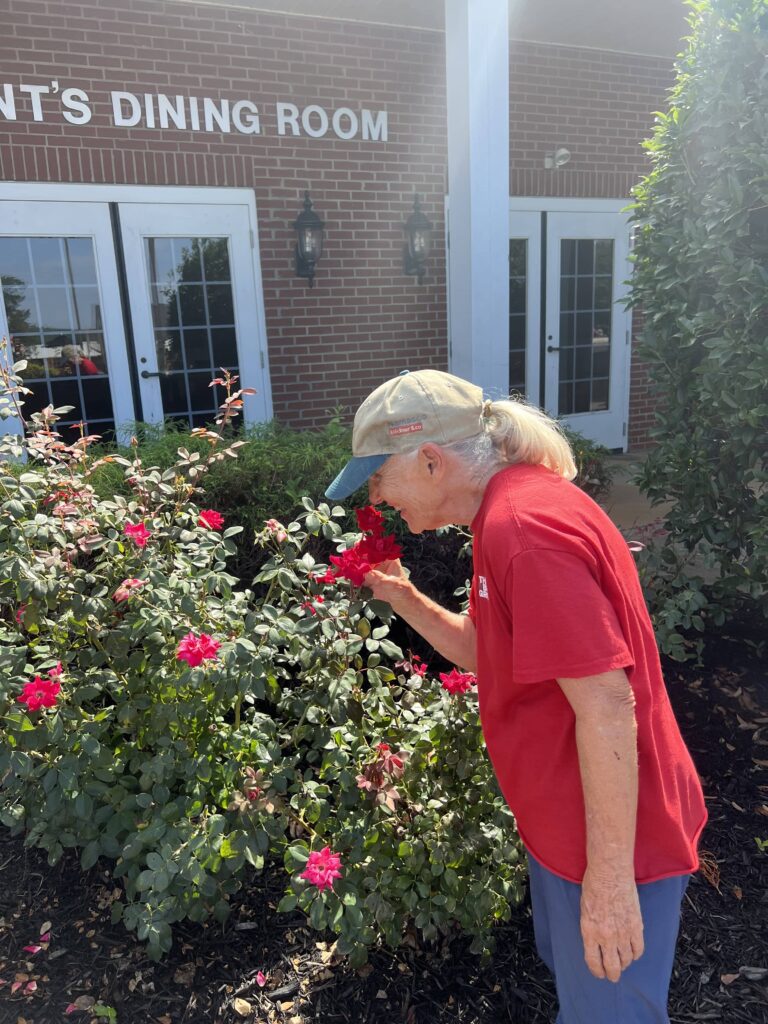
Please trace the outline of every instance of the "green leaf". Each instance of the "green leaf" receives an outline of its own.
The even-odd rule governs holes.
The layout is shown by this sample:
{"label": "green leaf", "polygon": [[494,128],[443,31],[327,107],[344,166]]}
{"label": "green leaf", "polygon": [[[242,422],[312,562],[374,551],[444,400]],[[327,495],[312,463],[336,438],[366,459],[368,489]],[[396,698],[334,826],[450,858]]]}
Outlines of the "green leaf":
{"label": "green leaf", "polygon": [[94,866],[100,854],[100,844],[98,840],[92,840],[86,845],[81,854],[80,863],[82,870],[87,870]]}
{"label": "green leaf", "polygon": [[283,896],[277,906],[277,913],[288,913],[294,910],[298,904],[298,896],[294,893],[290,892]]}

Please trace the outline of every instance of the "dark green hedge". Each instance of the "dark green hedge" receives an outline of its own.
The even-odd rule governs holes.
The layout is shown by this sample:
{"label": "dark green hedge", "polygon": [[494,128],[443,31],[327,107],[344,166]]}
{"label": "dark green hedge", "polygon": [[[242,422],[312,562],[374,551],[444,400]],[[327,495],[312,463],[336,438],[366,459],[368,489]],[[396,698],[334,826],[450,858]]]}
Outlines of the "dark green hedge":
{"label": "dark green hedge", "polygon": [[650,568],[657,620],[673,640],[677,624],[705,632],[708,624],[759,607],[767,612],[768,542],[768,75],[768,6],[764,0],[703,0],[693,6],[692,34],[687,51],[682,55],[668,113],[659,115],[653,139],[648,144],[654,170],[635,191],[634,217],[636,232],[633,302],[646,312],[641,357],[649,363],[657,416],[654,448],[643,468],[640,484],[652,501],[671,501],[664,550]]}

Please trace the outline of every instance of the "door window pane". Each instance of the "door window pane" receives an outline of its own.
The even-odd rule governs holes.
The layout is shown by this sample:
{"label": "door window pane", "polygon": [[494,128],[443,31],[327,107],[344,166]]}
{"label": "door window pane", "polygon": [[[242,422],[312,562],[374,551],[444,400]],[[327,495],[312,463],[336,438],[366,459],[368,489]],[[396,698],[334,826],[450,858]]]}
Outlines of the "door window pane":
{"label": "door window pane", "polygon": [[509,248],[509,391],[525,395],[526,387],[527,296],[527,239],[510,239]]}
{"label": "door window pane", "polygon": [[190,426],[213,422],[223,397],[219,388],[210,387],[211,381],[220,375],[220,368],[225,367],[236,374],[238,361],[231,267],[227,238],[148,238],[144,239],[147,256],[148,283],[155,333],[155,340],[164,416],[186,421]]}
{"label": "door window pane", "polygon": [[59,425],[65,440],[71,439],[67,428],[85,421],[87,434],[113,435],[114,420],[102,323],[100,293],[97,280],[94,245],[91,238],[45,237],[15,237],[0,237],[0,276],[14,359],[27,359],[28,365],[22,376],[33,393],[26,397],[23,412],[28,416],[50,404],[73,406],[72,411],[64,415]]}
{"label": "door window pane", "polygon": [[561,243],[560,320],[558,414],[563,415],[609,409],[610,350],[613,294],[613,239],[562,239]]}

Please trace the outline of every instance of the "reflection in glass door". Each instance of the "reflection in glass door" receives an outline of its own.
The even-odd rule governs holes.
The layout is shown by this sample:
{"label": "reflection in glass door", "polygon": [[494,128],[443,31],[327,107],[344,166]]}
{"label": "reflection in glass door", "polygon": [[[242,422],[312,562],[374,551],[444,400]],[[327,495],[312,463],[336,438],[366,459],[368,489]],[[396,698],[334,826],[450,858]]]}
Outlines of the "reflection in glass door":
{"label": "reflection in glass door", "polygon": [[149,238],[144,238],[148,284],[151,300],[155,348],[164,414],[166,418],[183,421],[190,426],[202,426],[212,422],[225,395],[219,386],[210,387],[211,380],[221,376],[220,370],[226,369],[235,374],[239,372],[228,238]]}
{"label": "reflection in glass door", "polygon": [[245,398],[245,422],[263,421],[272,415],[261,340],[265,335],[262,312],[258,303],[247,207],[219,205],[120,204],[120,215],[136,346],[144,419],[150,422],[180,421],[194,427],[211,424],[225,395],[221,386],[211,384],[226,369],[239,375],[241,386],[257,388],[257,395]]}
{"label": "reflection in glass door", "polygon": [[[105,313],[105,295],[116,299],[116,278],[108,212],[97,204],[15,203],[2,202],[3,232],[0,236],[0,276],[5,324],[0,323],[0,333],[8,333],[13,361],[27,360],[22,377],[31,394],[24,396],[24,418],[48,406],[71,408],[59,420],[59,428],[66,441],[72,441],[82,422],[85,433],[113,439],[116,424],[134,419],[129,389],[126,396],[127,365],[119,308],[110,315]],[[97,248],[103,263],[98,265]],[[114,386],[122,376],[122,385]]]}

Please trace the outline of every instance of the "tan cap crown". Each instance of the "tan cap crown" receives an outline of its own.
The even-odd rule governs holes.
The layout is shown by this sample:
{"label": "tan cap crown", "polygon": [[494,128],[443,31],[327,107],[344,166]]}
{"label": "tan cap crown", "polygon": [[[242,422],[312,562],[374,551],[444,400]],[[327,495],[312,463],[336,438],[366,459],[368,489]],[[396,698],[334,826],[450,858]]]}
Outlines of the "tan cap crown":
{"label": "tan cap crown", "polygon": [[354,457],[386,455],[411,451],[426,442],[447,444],[475,436],[483,432],[483,394],[481,388],[467,381],[442,371],[427,369],[402,374],[382,384],[365,399],[355,414],[352,443]]}

